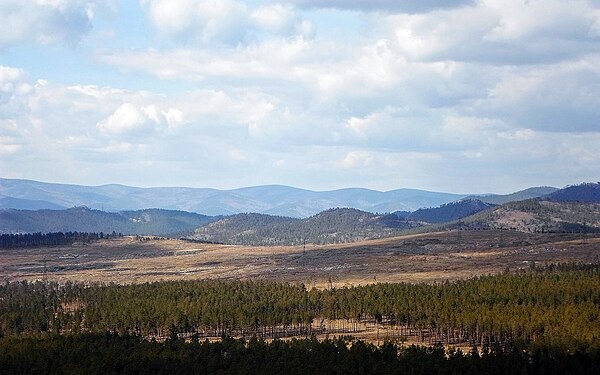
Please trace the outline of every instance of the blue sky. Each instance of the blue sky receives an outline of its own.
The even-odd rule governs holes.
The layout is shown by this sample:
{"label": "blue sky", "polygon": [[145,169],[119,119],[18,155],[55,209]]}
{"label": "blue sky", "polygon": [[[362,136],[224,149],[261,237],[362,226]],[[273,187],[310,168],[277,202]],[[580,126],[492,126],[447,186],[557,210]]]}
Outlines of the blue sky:
{"label": "blue sky", "polygon": [[427,0],[423,1],[292,0],[288,1],[192,0],[88,1],[79,0],[0,1],[0,176],[92,185],[114,183],[142,186],[186,186],[228,188],[267,184],[283,184],[320,190],[348,187],[365,187],[382,190],[406,187],[466,193],[508,192],[535,185],[561,186],[600,178],[600,1]]}

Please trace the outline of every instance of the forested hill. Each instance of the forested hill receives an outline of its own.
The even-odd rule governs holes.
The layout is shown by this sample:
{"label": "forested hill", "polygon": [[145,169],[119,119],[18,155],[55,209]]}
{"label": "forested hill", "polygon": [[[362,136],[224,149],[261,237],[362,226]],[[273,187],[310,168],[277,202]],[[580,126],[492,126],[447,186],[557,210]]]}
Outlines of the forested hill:
{"label": "forested hill", "polygon": [[73,231],[82,232],[97,232],[112,233],[113,231],[128,234],[163,235],[188,232],[215,219],[211,217],[187,212],[156,209],[151,209],[113,213],[90,209],[85,207],[78,207],[64,210],[22,210],[8,209],[0,210],[0,233],[69,232]]}
{"label": "forested hill", "polygon": [[570,186],[552,193],[543,199],[558,202],[577,202],[600,203],[600,182],[598,183],[586,183],[578,185]]}
{"label": "forested hill", "polygon": [[483,211],[463,219],[459,223],[450,225],[453,227],[458,227],[469,229],[506,229],[530,232],[600,232],[600,204],[575,202],[558,202],[536,199],[508,203],[490,210]]}
{"label": "forested hill", "polygon": [[402,217],[408,220],[436,224],[454,221],[468,216],[495,206],[494,204],[486,203],[480,200],[471,198],[445,204],[435,208],[420,209],[411,213],[397,213],[397,216]]}
{"label": "forested hill", "polygon": [[224,218],[197,229],[192,237],[194,239],[233,244],[258,245],[283,245],[309,243],[319,244],[332,243],[340,243],[392,236],[419,224],[404,220],[395,215],[380,215],[349,208],[337,208],[327,210],[306,219],[297,219],[256,214],[240,214]]}

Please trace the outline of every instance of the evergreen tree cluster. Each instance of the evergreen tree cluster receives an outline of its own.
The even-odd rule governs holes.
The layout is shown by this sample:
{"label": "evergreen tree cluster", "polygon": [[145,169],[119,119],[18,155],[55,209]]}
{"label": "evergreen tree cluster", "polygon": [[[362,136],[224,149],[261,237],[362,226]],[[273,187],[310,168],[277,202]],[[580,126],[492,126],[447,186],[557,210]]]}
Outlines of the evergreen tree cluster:
{"label": "evergreen tree cluster", "polygon": [[105,234],[102,232],[98,233],[78,232],[61,232],[43,233],[40,232],[36,233],[14,234],[0,234],[0,249],[32,247],[39,247],[65,245],[71,245],[74,243],[89,243],[100,239],[121,236],[123,235],[120,233]]}
{"label": "evergreen tree cluster", "polygon": [[548,269],[481,277],[461,281],[432,284],[378,284],[322,290],[307,290],[303,285],[262,281],[223,281],[215,280],[159,282],[133,285],[96,285],[16,282],[0,285],[0,335],[7,336],[45,332],[65,333],[90,332],[118,332],[151,336],[185,335],[218,336],[226,334],[248,336],[256,334],[263,336],[275,328],[310,335],[318,325],[315,319],[341,319],[351,323],[367,319],[391,326],[408,328],[441,342],[474,345],[520,342],[584,351],[600,349],[600,265],[581,266],[553,266]]}
{"label": "evergreen tree cluster", "polygon": [[470,198],[468,199],[464,199],[454,202],[447,203],[435,208],[422,208],[412,212],[406,213],[403,217],[407,220],[437,224],[454,221],[474,214],[478,212],[486,210],[495,206],[494,204],[486,203],[478,199]]}
{"label": "evergreen tree cluster", "polygon": [[203,226],[195,230],[191,238],[195,239],[220,243],[247,245],[297,245],[305,243],[322,244],[351,242],[369,239],[388,237],[399,234],[408,229],[422,225],[416,222],[408,221],[391,214],[380,215],[349,208],[333,208],[305,219],[299,219],[251,213],[233,215]]}
{"label": "evergreen tree cluster", "polygon": [[254,338],[249,341],[240,340],[224,337],[221,341],[215,342],[193,340],[189,343],[175,339],[164,342],[148,341],[136,336],[105,333],[63,336],[54,334],[38,337],[15,337],[0,339],[0,371],[5,374],[142,374],[362,374],[591,374],[600,372],[600,357],[598,353],[569,352],[555,349],[536,349],[528,352],[518,345],[485,347],[481,352],[475,350],[465,353],[459,350],[445,351],[442,346],[423,347],[411,346],[399,346],[390,342],[378,347],[371,344],[346,338],[320,341],[314,338],[286,341],[275,340],[270,343]]}

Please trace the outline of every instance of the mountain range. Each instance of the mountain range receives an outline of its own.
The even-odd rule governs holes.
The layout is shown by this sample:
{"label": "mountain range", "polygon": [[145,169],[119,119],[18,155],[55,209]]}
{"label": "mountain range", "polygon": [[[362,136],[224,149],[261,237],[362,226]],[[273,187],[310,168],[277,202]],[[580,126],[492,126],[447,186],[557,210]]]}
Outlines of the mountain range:
{"label": "mountain range", "polygon": [[411,189],[398,189],[385,192],[360,188],[350,188],[327,191],[315,191],[279,185],[272,185],[249,187],[230,190],[222,190],[207,188],[167,187],[145,188],[117,185],[88,186],[48,183],[30,180],[8,179],[0,178],[0,208],[31,209],[58,209],[82,206],[107,211],[137,210],[151,208],[155,208],[193,212],[209,216],[234,214],[248,212],[299,218],[305,218],[331,208],[348,207],[374,213],[402,211],[414,211],[422,208],[435,207],[471,196],[486,202],[497,204],[512,200],[542,196],[557,190],[556,188],[533,188],[507,196],[497,195],[480,196],[467,194],[457,194]]}
{"label": "mountain range", "polygon": [[[482,201],[489,200],[490,196],[464,198],[431,208],[422,208],[412,211],[396,211],[390,214],[380,214],[352,208],[330,208],[305,218],[257,213],[241,213],[224,216],[210,216],[179,210],[154,209],[128,210],[109,212],[86,207],[77,207],[66,209],[40,209],[30,210],[10,208],[0,208],[0,233],[63,232],[71,231],[155,235],[188,236],[194,240],[236,244],[269,245],[299,244],[304,242],[317,244],[347,242],[392,236],[421,227],[431,230],[464,229],[503,229],[534,232],[600,232],[600,183],[585,183],[558,190],[550,188],[537,188],[493,198],[497,201],[549,192],[544,196],[504,203],[499,205]],[[304,194],[301,189],[285,187],[258,187],[242,189],[246,197],[252,197],[256,201],[284,202],[286,198],[285,189],[295,199]],[[5,197],[0,201],[11,204],[43,206],[42,202],[55,203],[38,199]],[[357,194],[359,189],[344,189],[346,197]],[[168,194],[175,194],[173,188],[163,188]],[[75,186],[74,190],[81,196],[81,187]],[[63,192],[68,199],[68,192]]]}
{"label": "mountain range", "polygon": [[[297,219],[256,214],[242,214],[234,215],[217,220],[195,230],[191,238],[208,241],[236,244],[259,245],[268,245],[299,244],[303,241],[317,244],[343,242],[347,242],[393,236],[417,228],[428,230],[471,229],[502,229],[532,232],[600,232],[600,184],[582,184],[559,190],[540,188],[550,194],[545,196],[509,202],[499,205],[484,202],[474,198],[467,198],[432,208],[419,209],[413,212],[398,212],[383,215],[370,213],[354,209],[330,209],[305,219]],[[512,198],[531,195],[533,188],[521,194],[511,194]]]}

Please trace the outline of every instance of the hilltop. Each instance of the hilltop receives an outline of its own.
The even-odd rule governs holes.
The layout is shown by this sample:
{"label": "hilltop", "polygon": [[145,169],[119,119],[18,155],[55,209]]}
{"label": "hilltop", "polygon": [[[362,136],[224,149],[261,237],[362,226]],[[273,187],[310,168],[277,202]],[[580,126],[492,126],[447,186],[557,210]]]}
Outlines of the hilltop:
{"label": "hilltop", "polygon": [[554,192],[543,198],[547,200],[559,202],[575,202],[596,203],[600,203],[600,182],[596,183],[585,183],[578,185],[569,186],[563,189]]}
{"label": "hilltop", "polygon": [[490,210],[484,211],[468,217],[459,222],[458,226],[469,229],[505,229],[529,232],[600,232],[600,204],[573,202],[560,202],[537,199],[515,202],[511,202]]}
{"label": "hilltop", "polygon": [[306,243],[322,244],[327,243],[341,243],[386,237],[398,234],[407,229],[420,225],[400,218],[394,215],[380,215],[349,208],[337,208],[327,210],[306,219],[298,219],[257,214],[239,214],[210,223],[196,230],[190,238],[206,241],[234,244],[255,245],[290,245]]}
{"label": "hilltop", "polygon": [[495,206],[494,204],[486,203],[478,199],[471,198],[467,198],[458,201],[445,204],[435,208],[420,209],[410,213],[397,213],[395,214],[407,220],[422,222],[430,224],[436,224],[448,222],[460,219]]}

